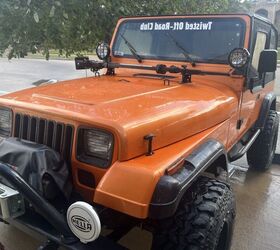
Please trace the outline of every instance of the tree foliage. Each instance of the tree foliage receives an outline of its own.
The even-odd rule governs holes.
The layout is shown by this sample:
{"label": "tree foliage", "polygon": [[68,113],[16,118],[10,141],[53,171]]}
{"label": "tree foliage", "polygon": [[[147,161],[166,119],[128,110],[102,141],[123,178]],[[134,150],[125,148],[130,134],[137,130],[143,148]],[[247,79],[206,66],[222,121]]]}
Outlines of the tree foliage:
{"label": "tree foliage", "polygon": [[22,57],[29,52],[43,51],[47,59],[49,58],[49,49],[57,49],[62,54],[69,55],[74,53],[78,54],[87,51],[91,51],[97,41],[104,40],[109,42],[115,24],[119,17],[123,16],[173,14],[200,13],[215,13],[243,11],[247,4],[241,3],[237,0],[137,0],[132,1],[128,0],[120,0],[116,1],[110,0],[0,0],[0,56],[5,51],[9,51],[8,57]]}

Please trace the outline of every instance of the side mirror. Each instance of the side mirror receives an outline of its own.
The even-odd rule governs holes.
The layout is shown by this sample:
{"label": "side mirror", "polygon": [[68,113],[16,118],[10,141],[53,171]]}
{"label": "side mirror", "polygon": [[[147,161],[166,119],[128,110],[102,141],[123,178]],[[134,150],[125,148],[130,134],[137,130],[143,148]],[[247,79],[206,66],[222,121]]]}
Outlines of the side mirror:
{"label": "side mirror", "polygon": [[268,50],[263,50],[260,55],[258,68],[258,72],[261,74],[263,74],[267,72],[275,72],[277,68],[277,52],[276,50],[272,50],[266,49]]}

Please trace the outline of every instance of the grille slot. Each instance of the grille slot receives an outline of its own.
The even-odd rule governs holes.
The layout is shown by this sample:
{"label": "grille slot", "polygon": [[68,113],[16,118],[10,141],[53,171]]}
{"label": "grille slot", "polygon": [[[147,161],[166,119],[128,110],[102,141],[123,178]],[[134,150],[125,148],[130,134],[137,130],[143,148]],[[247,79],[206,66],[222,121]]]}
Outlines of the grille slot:
{"label": "grille slot", "polygon": [[66,160],[69,164],[71,161],[71,153],[73,141],[73,134],[74,130],[72,125],[66,124],[68,125],[62,123],[51,120],[47,120],[43,118],[35,117],[24,114],[16,113],[15,117],[14,136],[16,137],[48,146],[60,153],[64,160]]}

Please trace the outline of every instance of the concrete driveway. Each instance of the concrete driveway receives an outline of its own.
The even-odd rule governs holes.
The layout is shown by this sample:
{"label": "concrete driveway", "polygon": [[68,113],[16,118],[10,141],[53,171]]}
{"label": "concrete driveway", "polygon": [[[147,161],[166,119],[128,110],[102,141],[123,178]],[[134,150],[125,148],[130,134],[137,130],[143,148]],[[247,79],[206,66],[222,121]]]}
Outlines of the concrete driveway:
{"label": "concrete driveway", "polygon": [[[238,168],[232,180],[237,202],[237,215],[233,241],[232,244],[232,250],[276,250],[280,248],[280,166],[274,164],[269,171],[262,173],[248,170],[246,160],[244,158],[234,163]],[[23,59],[10,62],[5,59],[0,59],[0,91],[12,91],[29,87],[33,87],[32,83],[36,82],[42,79],[55,79],[60,80],[64,79],[79,78],[85,76],[85,71],[75,71],[73,61],[52,61]],[[43,238],[36,239],[12,227],[0,223],[0,242],[5,246],[6,250],[36,249],[42,242]],[[124,238],[121,240],[122,244],[131,249],[149,249],[152,239],[151,234],[136,228]],[[280,83],[276,89],[276,93],[280,96]],[[280,82],[280,69],[276,74]]]}
{"label": "concrete driveway", "polygon": [[6,91],[10,92],[34,86],[31,84],[43,79],[47,80],[51,79],[62,80],[85,77],[86,75],[85,71],[76,71],[74,62],[65,60],[55,60],[49,61],[38,59],[34,60],[28,59],[14,59],[10,61],[5,58],[0,58],[0,91]]}

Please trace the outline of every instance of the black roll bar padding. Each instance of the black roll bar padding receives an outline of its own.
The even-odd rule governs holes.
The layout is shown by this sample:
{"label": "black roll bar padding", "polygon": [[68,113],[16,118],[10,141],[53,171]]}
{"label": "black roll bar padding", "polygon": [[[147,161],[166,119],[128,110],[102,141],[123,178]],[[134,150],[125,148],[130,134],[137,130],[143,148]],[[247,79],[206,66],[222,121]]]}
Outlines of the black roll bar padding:
{"label": "black roll bar padding", "polygon": [[60,213],[46,200],[35,191],[10,165],[0,162],[0,175],[8,181],[28,202],[30,202],[37,212],[41,214],[58,232],[62,234],[64,240],[68,242],[74,242],[78,240],[71,231],[64,216]]}

